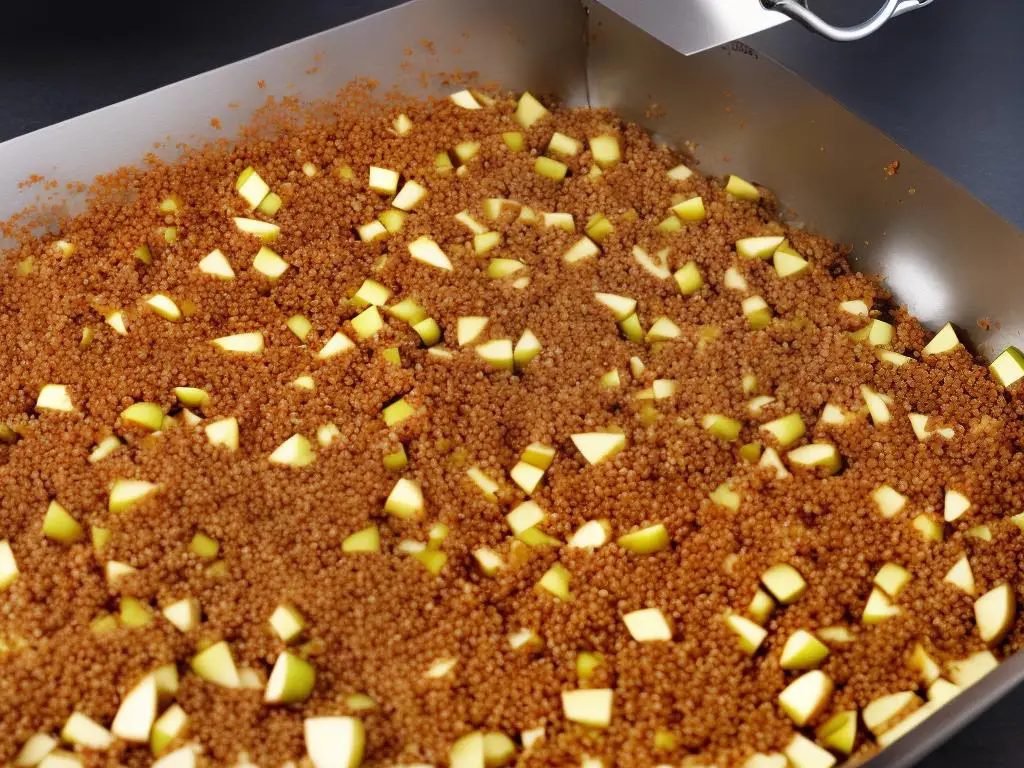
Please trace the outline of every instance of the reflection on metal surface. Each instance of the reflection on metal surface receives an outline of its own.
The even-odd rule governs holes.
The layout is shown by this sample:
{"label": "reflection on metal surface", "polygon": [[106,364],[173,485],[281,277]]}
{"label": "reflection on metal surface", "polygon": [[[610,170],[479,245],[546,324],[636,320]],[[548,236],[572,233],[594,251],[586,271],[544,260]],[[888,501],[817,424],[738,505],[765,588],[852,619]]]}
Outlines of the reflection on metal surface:
{"label": "reflection on metal surface", "polygon": [[679,52],[692,54],[771,28],[788,20],[783,14],[765,9],[759,0],[599,0],[602,4]]}
{"label": "reflection on metal surface", "polygon": [[949,315],[951,308],[955,303],[955,298],[950,294],[949,287],[941,278],[931,261],[930,254],[915,251],[913,244],[902,245],[897,238],[893,238],[887,249],[893,256],[889,262],[885,274],[887,287],[897,296],[903,299],[918,318],[938,325]]}

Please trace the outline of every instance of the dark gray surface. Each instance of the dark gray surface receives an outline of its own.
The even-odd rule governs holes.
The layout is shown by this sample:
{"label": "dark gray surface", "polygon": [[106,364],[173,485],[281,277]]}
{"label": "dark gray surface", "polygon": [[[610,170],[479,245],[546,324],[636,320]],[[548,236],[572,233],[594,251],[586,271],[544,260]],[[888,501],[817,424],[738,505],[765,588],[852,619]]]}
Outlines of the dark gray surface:
{"label": "dark gray surface", "polygon": [[[953,178],[1019,226],[1024,226],[1024,198],[1017,189],[1024,165],[1019,136],[1024,134],[1024,90],[1020,88],[1024,57],[1018,38],[1024,23],[1024,6],[1017,0],[936,0],[931,7],[903,18],[864,43],[842,46],[818,40],[792,26],[760,34],[755,43]],[[78,4],[68,9],[44,0],[5,7],[0,32],[0,141],[221,65],[395,4],[396,0],[263,0],[219,5],[186,0],[170,5],[153,4],[153,16],[140,9],[144,4],[104,5]],[[1017,744],[1016,714],[1024,709],[1024,690],[1018,690],[922,764],[926,768],[1024,766]],[[852,20],[880,0],[815,0],[812,6],[836,19]]]}

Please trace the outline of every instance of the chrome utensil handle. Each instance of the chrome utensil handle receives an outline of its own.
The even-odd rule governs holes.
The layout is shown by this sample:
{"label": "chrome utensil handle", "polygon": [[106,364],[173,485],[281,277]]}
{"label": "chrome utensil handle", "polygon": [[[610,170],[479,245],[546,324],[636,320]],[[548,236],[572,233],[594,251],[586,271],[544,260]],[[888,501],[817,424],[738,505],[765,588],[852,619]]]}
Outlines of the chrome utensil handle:
{"label": "chrome utensil handle", "polygon": [[861,24],[849,27],[839,27],[828,23],[803,4],[802,0],[760,0],[765,8],[783,13],[813,31],[827,38],[841,42],[848,42],[862,39],[876,31],[891,19],[904,13],[922,8],[930,4],[933,0],[887,0],[875,15]]}

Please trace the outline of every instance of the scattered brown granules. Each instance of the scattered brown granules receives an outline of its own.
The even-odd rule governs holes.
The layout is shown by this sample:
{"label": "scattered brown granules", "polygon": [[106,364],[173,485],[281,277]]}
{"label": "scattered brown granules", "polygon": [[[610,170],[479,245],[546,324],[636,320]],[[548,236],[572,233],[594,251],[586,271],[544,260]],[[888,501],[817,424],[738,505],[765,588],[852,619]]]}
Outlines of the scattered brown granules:
{"label": "scattered brown granules", "polygon": [[[963,349],[921,360],[927,333],[903,310],[893,310],[894,348],[915,358],[897,369],[848,335],[864,321],[837,309],[840,301],[860,298],[884,311],[886,295],[874,280],[852,272],[841,250],[822,238],[775,223],[769,208],[728,198],[714,178],[674,182],[665,174],[679,159],[606,111],[558,110],[526,132],[528,153],[505,149],[514,101],[490,108],[466,112],[446,102],[402,104],[415,128],[403,138],[390,130],[397,110],[339,108],[330,120],[288,122],[276,136],[193,152],[182,162],[114,175],[87,214],[67,221],[60,234],[76,251],[64,259],[44,240],[27,242],[0,267],[0,422],[15,430],[15,442],[0,441],[0,540],[9,539],[22,573],[0,601],[0,756],[8,760],[35,731],[56,732],[75,709],[109,726],[123,693],[156,666],[174,661],[183,676],[176,700],[191,717],[187,739],[201,745],[210,764],[233,764],[243,752],[257,765],[274,766],[303,755],[302,717],[346,712],[346,695],[367,692],[379,706],[366,714],[367,764],[445,763],[450,745],[467,731],[546,728],[546,737],[520,756],[521,765],[577,765],[583,753],[622,767],[676,764],[695,754],[718,766],[739,765],[753,752],[779,750],[795,731],[775,699],[795,674],[778,666],[783,643],[795,629],[848,626],[855,641],[834,647],[822,667],[838,687],[820,721],[886,693],[921,687],[906,658],[919,641],[943,664],[980,649],[970,598],[941,579],[965,551],[981,592],[1002,581],[1019,584],[1024,538],[1008,516],[1023,511],[1020,409]],[[268,630],[268,618],[279,603],[294,604],[308,621],[300,651],[317,666],[316,689],[303,706],[267,706],[260,691],[221,689],[190,674],[187,662],[206,642],[227,640],[239,664],[265,677],[284,645]],[[593,552],[563,547],[515,548],[504,515],[525,498],[506,474],[533,440],[554,446],[558,453],[534,498],[548,515],[542,529],[564,541],[587,520],[607,518],[616,537],[645,524],[664,523],[672,548],[641,557],[610,543]],[[428,354],[409,325],[390,317],[377,336],[326,362],[314,354],[339,329],[354,339],[349,298],[368,276],[421,303],[443,329],[450,360]],[[795,410],[809,426],[808,439],[837,445],[845,469],[827,480],[800,472],[781,480],[739,458],[739,445],[764,438],[757,425]],[[746,656],[722,620],[727,611],[743,612],[767,566],[794,564],[810,584],[801,600],[772,614],[760,653]],[[232,215],[250,215],[233,182],[251,164],[284,200],[274,248],[292,267],[274,284],[250,267],[260,242],[234,228]],[[425,184],[430,195],[392,238],[363,244],[352,232],[389,206],[365,185],[369,165],[382,165]],[[556,129],[581,140],[610,131],[619,137],[624,161],[589,180],[590,152],[567,159],[572,174],[560,184],[534,174],[533,163]],[[482,340],[536,333],[544,348],[521,374],[496,371],[455,341],[456,319],[470,314],[490,317]],[[601,732],[566,722],[558,694],[579,687],[573,662],[579,651],[598,651],[605,659],[587,685],[615,690],[613,721]],[[158,608],[190,595],[203,607],[200,627],[184,635],[158,614],[146,628],[90,632],[90,621],[116,610],[123,594]],[[678,340],[651,346],[626,342],[595,290],[635,297],[644,327],[665,314],[684,331]],[[733,244],[742,237],[783,232],[812,266],[801,278],[779,279],[768,262],[737,260]],[[210,445],[201,427],[186,427],[171,389],[203,386],[212,396],[203,420],[234,416],[242,428],[238,452]],[[897,601],[901,615],[869,628],[858,621],[878,568],[893,560],[914,574]],[[387,516],[382,505],[397,478],[381,461],[401,444],[410,460],[400,475],[422,483],[427,515],[418,523]],[[58,544],[40,535],[43,513],[54,498],[84,525],[111,528],[108,545]],[[666,246],[671,269],[695,260],[707,284],[691,298],[645,271],[630,255],[635,244],[654,254]],[[271,466],[266,457],[292,433],[313,437],[330,422],[339,436],[302,470]],[[936,543],[924,541],[909,521],[920,513],[939,514],[949,486],[966,492],[975,506]],[[574,215],[576,234],[516,220],[517,206],[490,222],[481,205],[490,196]],[[586,466],[569,435],[611,427],[625,431],[629,447],[606,464]],[[397,547],[402,540],[424,541],[435,522],[448,524],[447,563],[438,577]],[[672,643],[638,643],[625,631],[623,613],[659,607],[675,629]],[[596,258],[571,266],[560,258],[596,211],[615,224]],[[109,483],[121,476],[160,483],[161,492],[126,513],[107,512]],[[136,400],[158,402],[177,422],[155,436],[119,424],[118,413]],[[654,230],[676,195],[704,197],[708,219],[671,234]],[[410,260],[406,244],[422,234],[436,239],[455,265],[449,274]],[[231,357],[210,346],[213,337],[258,330],[267,338],[262,355]],[[470,232],[452,216],[463,209],[504,235],[500,249],[476,257]],[[464,175],[436,173],[434,155],[470,138],[481,146]],[[524,289],[486,276],[489,256],[522,259],[531,282]],[[45,383],[66,384],[79,413],[36,412],[35,398]],[[120,744],[87,757],[89,765],[149,765],[148,749]],[[380,527],[383,554],[342,554],[341,540],[374,522]],[[892,397],[892,423],[876,428],[863,413],[863,383]],[[573,600],[564,603],[534,587],[555,561],[570,571]],[[739,304],[747,294],[763,295],[776,317],[764,331],[750,331]],[[738,441],[720,442],[699,426],[709,411],[744,421]],[[908,496],[907,508],[887,521],[868,496],[882,482]],[[142,299],[159,290],[188,310],[182,323],[170,323],[143,308]],[[197,262],[216,247],[228,255],[238,279],[220,281],[197,272]],[[188,548],[197,530],[218,539],[222,565],[213,571]],[[417,416],[388,429],[380,408],[403,394],[421,409]],[[907,413],[923,412],[956,435],[917,440]],[[492,578],[480,573],[470,552],[490,545],[510,564]],[[486,500],[465,474],[474,465],[500,481],[499,502]],[[707,496],[726,479],[743,498],[737,513],[716,505]],[[655,379],[675,379],[675,396],[652,403],[635,397]],[[506,637],[524,627],[538,633],[543,649],[513,651]],[[92,447],[112,432],[125,442],[111,457],[90,465]],[[845,427],[818,421],[826,402],[857,413]],[[722,275],[735,264],[751,286],[743,294],[724,288]],[[111,586],[103,576],[110,559],[139,569]],[[314,327],[303,344],[284,325],[297,312]],[[129,333],[117,335],[100,313],[123,309]],[[449,677],[424,678],[434,660],[458,659]],[[1003,656],[1024,645],[1020,623],[996,651]],[[745,408],[753,393],[777,398],[755,417]],[[160,214],[156,206],[171,193],[183,201],[180,213]],[[676,746],[655,750],[656,730],[673,732]],[[622,388],[601,388],[598,377],[615,368]],[[316,381],[313,393],[289,384],[306,372]],[[989,525],[992,542],[965,533],[980,522]],[[647,365],[638,380],[628,373],[633,355]],[[149,265],[131,255],[144,242],[153,254]],[[400,348],[400,367],[382,358],[388,347]],[[740,386],[745,373],[758,376],[754,393]],[[177,227],[177,241],[168,244],[158,227]],[[875,749],[862,730],[856,755]],[[96,333],[90,346],[79,346],[84,326]],[[355,171],[351,181],[333,171],[346,164]]]}
{"label": "scattered brown granules", "polygon": [[899,172],[901,164],[899,160],[894,160],[889,163],[885,165],[883,169],[885,173],[888,177],[893,177]]}

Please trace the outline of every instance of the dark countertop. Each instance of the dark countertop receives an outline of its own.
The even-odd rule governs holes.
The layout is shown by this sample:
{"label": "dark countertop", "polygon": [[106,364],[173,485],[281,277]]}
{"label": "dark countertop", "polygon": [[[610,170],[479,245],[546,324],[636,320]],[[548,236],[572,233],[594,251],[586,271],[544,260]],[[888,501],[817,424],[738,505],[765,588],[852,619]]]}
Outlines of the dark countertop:
{"label": "dark countertop", "polygon": [[[930,7],[902,18],[863,43],[842,46],[820,40],[791,25],[758,35],[755,44],[876,125],[923,159],[931,163],[1018,226],[1024,227],[1024,198],[1019,187],[1024,168],[1020,137],[1024,132],[1024,96],[1020,76],[1024,61],[1018,33],[1024,26],[1024,5],[1017,0],[936,0]],[[43,0],[6,6],[0,30],[0,140],[4,140],[239,59],[393,5],[398,0],[251,0],[245,4],[181,0],[171,5],[134,3],[68,4]],[[1019,688],[921,764],[925,768],[950,768],[968,765],[990,768],[1024,765],[1016,729],[1017,713],[1024,711],[1024,688]],[[849,21],[881,0],[817,0],[812,7],[836,20]]]}

